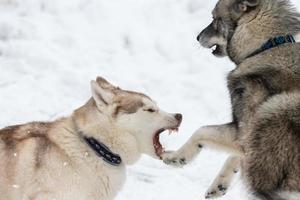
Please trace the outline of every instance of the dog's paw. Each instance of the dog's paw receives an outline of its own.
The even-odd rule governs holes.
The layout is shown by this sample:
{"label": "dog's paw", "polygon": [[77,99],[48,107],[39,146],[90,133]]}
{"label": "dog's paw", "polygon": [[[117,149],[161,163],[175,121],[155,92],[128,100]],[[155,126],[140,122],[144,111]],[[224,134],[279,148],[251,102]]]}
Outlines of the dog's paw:
{"label": "dog's paw", "polygon": [[176,167],[182,167],[187,164],[187,159],[183,157],[181,157],[175,152],[167,152],[162,155],[162,159],[165,164],[170,165]]}
{"label": "dog's paw", "polygon": [[228,188],[227,185],[223,184],[220,184],[216,186],[213,186],[210,188],[209,189],[205,195],[205,198],[208,199],[212,199],[221,197],[225,195],[227,191]]}

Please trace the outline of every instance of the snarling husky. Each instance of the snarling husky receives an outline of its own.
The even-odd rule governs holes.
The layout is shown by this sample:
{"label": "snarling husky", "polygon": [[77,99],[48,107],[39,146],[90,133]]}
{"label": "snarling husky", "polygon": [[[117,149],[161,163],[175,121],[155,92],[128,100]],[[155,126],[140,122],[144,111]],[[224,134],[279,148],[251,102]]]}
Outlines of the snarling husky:
{"label": "snarling husky", "polygon": [[[300,44],[296,42],[296,37],[300,31],[300,16],[287,0],[219,0],[213,12],[213,22],[200,33],[197,39],[205,48],[213,48],[213,54],[219,57],[227,56],[236,64],[236,68],[229,73],[227,81],[232,103],[232,121],[223,125],[209,126],[200,128],[182,148],[172,153],[164,154],[164,162],[171,165],[182,166],[193,160],[203,147],[216,148],[227,151],[231,154],[220,173],[206,194],[206,198],[215,198],[225,194],[235,173],[240,169],[243,179],[253,195],[255,199],[274,200],[292,200],[291,194],[299,194],[300,190]],[[300,199],[299,195],[295,199]]]}
{"label": "snarling husky", "polygon": [[124,183],[126,174],[126,166],[135,163],[143,153],[159,160],[164,151],[159,139],[159,134],[166,130],[176,131],[180,125],[182,118],[182,114],[170,114],[161,110],[151,98],[141,93],[126,91],[114,86],[99,76],[96,81],[91,81],[92,98],[83,106],[78,109],[70,116],[51,122],[36,122],[8,127],[0,130],[0,200],[106,200],[113,199]]}

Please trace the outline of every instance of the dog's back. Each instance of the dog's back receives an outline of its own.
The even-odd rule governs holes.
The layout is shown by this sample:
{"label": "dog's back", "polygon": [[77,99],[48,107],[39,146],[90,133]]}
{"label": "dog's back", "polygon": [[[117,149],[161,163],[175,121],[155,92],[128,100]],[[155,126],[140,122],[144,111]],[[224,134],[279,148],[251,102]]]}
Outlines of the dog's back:
{"label": "dog's back", "polygon": [[34,179],[36,174],[42,166],[45,158],[45,154],[51,146],[51,142],[47,137],[47,133],[51,125],[50,123],[30,123],[30,124],[11,126],[0,130],[0,174],[1,178],[0,185],[0,195],[1,199],[21,199],[24,197],[19,196],[24,187],[28,184],[34,184],[33,178]]}

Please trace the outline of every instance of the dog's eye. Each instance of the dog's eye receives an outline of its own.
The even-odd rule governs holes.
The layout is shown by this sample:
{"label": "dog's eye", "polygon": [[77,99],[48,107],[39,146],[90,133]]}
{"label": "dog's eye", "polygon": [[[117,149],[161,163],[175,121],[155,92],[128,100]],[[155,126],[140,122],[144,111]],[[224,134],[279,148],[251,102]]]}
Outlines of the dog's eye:
{"label": "dog's eye", "polygon": [[236,96],[236,95],[241,96],[242,96],[244,92],[244,88],[240,87],[237,88],[233,91],[233,95]]}
{"label": "dog's eye", "polygon": [[152,113],[156,112],[155,111],[154,109],[150,108],[145,110],[145,111]]}

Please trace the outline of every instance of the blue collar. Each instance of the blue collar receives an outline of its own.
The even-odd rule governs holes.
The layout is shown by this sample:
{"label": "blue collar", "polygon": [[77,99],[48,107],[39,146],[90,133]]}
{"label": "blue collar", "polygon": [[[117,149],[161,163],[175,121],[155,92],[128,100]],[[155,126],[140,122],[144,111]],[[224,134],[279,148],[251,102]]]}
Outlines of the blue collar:
{"label": "blue collar", "polygon": [[118,166],[121,165],[122,161],[121,157],[117,154],[113,153],[107,146],[102,143],[91,137],[84,137],[85,142],[93,149],[98,157],[100,157],[107,163],[114,166]]}
{"label": "blue collar", "polygon": [[252,57],[267,50],[268,50],[281,45],[283,44],[290,43],[296,43],[296,42],[293,36],[289,34],[288,35],[282,36],[278,36],[274,38],[269,39],[267,42],[262,45],[259,49],[255,51],[246,58],[248,58]]}

